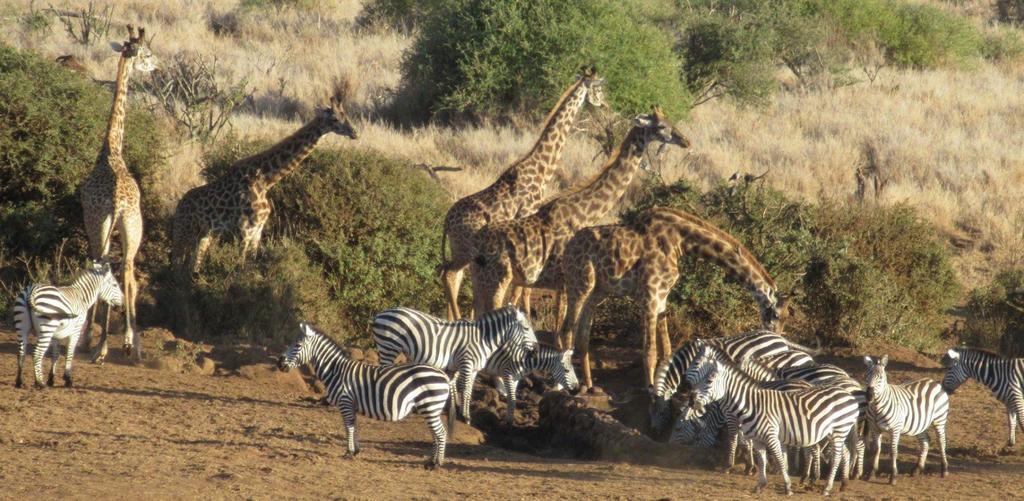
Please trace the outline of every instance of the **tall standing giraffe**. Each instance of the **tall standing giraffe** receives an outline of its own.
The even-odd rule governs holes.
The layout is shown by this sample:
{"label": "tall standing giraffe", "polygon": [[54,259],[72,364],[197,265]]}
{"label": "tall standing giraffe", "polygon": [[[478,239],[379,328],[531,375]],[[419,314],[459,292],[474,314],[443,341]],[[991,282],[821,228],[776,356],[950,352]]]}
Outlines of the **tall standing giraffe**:
{"label": "tall standing giraffe", "polygon": [[[80,197],[89,244],[90,257],[94,260],[104,259],[109,251],[112,236],[115,231],[120,235],[123,258],[123,276],[125,320],[124,350],[137,360],[141,360],[141,345],[137,332],[135,304],[137,292],[134,270],[134,260],[141,243],[143,231],[139,186],[127,168],[122,152],[129,75],[133,71],[148,72],[154,70],[156,62],[144,39],[145,28],[138,28],[137,35],[129,24],[128,39],[122,44],[112,43],[111,47],[119,54],[112,106],[105,139],[93,170],[80,188]],[[107,327],[105,323],[99,344],[93,356],[93,362],[102,364],[108,352]],[[88,330],[95,312],[94,306],[85,326]],[[108,305],[107,320],[110,311]]]}
{"label": "tall standing giraffe", "polygon": [[545,120],[540,136],[529,152],[503,172],[495,182],[483,190],[458,200],[446,213],[441,251],[444,256],[445,239],[449,242],[452,257],[440,265],[439,269],[447,300],[447,314],[449,321],[462,317],[457,300],[464,273],[474,255],[473,236],[487,224],[532,214],[543,199],[545,188],[555,174],[560,156],[576,117],[586,101],[597,107],[604,106],[603,81],[594,68],[584,68],[577,80],[563,93]]}
{"label": "tall standing giraffe", "polygon": [[557,260],[569,239],[581,228],[595,224],[617,204],[640,167],[647,147],[653,140],[688,148],[690,143],[661,112],[656,105],[650,115],[638,115],[619,148],[611,154],[601,172],[592,180],[573,190],[560,194],[540,207],[537,212],[524,218],[490,224],[477,233],[475,247],[477,252],[471,265],[471,276],[474,295],[474,307],[477,312],[486,312],[499,307],[510,285],[525,287],[553,287],[540,280]]}
{"label": "tall standing giraffe", "polygon": [[223,174],[208,184],[194,188],[183,196],[176,209],[173,221],[173,237],[171,262],[175,265],[180,278],[199,271],[204,254],[215,236],[239,235],[243,240],[242,260],[258,249],[263,229],[272,210],[267,197],[268,191],[296,168],[314,149],[322,136],[331,132],[357,140],[357,134],[343,107],[343,101],[351,89],[351,82],[345,81],[336,85],[329,106],[317,108],[313,119],[291,135],[264,151],[238,161]]}
{"label": "tall standing giraffe", "polygon": [[576,346],[576,352],[581,355],[584,383],[589,388],[593,388],[589,360],[590,331],[594,309],[608,296],[628,296],[637,300],[641,309],[644,338],[646,383],[652,385],[657,361],[670,357],[672,352],[664,313],[668,295],[679,278],[678,261],[685,254],[699,255],[723,267],[729,275],[741,282],[759,305],[763,329],[781,332],[783,322],[789,315],[788,299],[778,291],[775,282],[754,256],[735,238],[705,220],[677,209],[653,208],[643,213],[634,224],[596,226],[580,230],[566,245],[561,262],[567,306],[567,313],[559,330],[559,336],[566,346]]}

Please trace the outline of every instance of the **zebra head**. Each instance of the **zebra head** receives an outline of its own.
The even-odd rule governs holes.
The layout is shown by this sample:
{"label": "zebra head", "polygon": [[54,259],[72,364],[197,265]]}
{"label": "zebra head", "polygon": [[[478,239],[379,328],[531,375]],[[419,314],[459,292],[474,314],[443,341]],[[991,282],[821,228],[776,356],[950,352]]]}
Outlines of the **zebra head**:
{"label": "zebra head", "polygon": [[301,322],[299,326],[300,328],[300,334],[297,340],[287,348],[278,360],[278,368],[283,371],[286,372],[292,368],[308,363],[311,359],[314,348],[313,346],[320,335],[312,326],[305,322]]}
{"label": "zebra head", "polygon": [[695,442],[698,432],[706,426],[703,416],[698,416],[691,406],[687,403],[682,405],[680,409],[680,414],[673,426],[669,441],[671,443],[691,444]]}
{"label": "zebra head", "polygon": [[124,303],[124,296],[118,283],[114,276],[110,262],[104,259],[100,259],[91,263],[88,272],[96,277],[98,286],[98,298],[108,304],[115,307],[121,307]]}
{"label": "zebra head", "polygon": [[869,402],[872,398],[872,395],[885,389],[888,385],[887,380],[886,367],[888,360],[888,355],[884,355],[879,361],[869,356],[864,357],[865,366],[867,367],[865,377]]}
{"label": "zebra head", "polygon": [[946,393],[951,395],[967,380],[968,376],[961,352],[956,348],[952,348],[943,356],[943,364],[947,368],[942,381],[942,388]]}
{"label": "zebra head", "polygon": [[723,397],[725,393],[725,378],[719,376],[723,369],[723,363],[713,358],[706,357],[702,357],[702,361],[707,365],[706,375],[695,388],[695,392],[692,401],[692,407],[694,411],[700,415],[704,414],[707,406],[713,402],[717,401]]}
{"label": "zebra head", "polygon": [[579,383],[571,359],[574,350],[570,349],[561,353],[560,363],[556,364],[552,372],[552,376],[555,382],[555,391],[559,391],[563,388],[570,391],[576,391],[579,387]]}

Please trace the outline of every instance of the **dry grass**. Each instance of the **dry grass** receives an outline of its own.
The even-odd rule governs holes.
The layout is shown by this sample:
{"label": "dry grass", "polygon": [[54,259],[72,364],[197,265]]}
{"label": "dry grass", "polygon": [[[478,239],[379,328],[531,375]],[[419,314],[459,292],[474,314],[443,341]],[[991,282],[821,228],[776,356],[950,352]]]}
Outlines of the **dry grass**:
{"label": "dry grass", "polygon": [[[964,247],[958,263],[969,285],[985,277],[994,266],[1024,263],[1024,133],[1024,81],[1020,68],[981,64],[966,70],[909,71],[883,70],[874,81],[832,90],[780,91],[766,108],[741,108],[727,102],[712,102],[697,108],[683,129],[691,134],[695,147],[690,153],[669,152],[656,163],[666,181],[684,177],[706,186],[739,171],[758,174],[769,169],[768,182],[794,195],[812,200],[847,199],[856,190],[855,171],[866,162],[866,149],[877,151],[875,166],[887,184],[877,199],[882,203],[905,202],[922,207],[923,213]],[[279,137],[295,129],[317,103],[325,102],[331,80],[345,74],[358,79],[350,110],[361,118],[359,145],[428,164],[464,166],[465,172],[442,175],[442,184],[456,198],[481,188],[533,143],[537,131],[530,126],[493,125],[458,130],[434,126],[401,131],[374,119],[377,108],[388,101],[399,83],[401,55],[411,42],[410,34],[382,29],[359,29],[353,21],[362,8],[360,0],[304,1],[301,8],[240,8],[237,1],[107,0],[96,5],[114,5],[113,25],[143,24],[154,37],[152,51],[166,57],[183,50],[217,57],[226,80],[248,79],[253,97],[232,120],[233,131],[244,136]],[[49,30],[30,31],[19,20],[29,9],[29,1],[0,0],[2,41],[52,57],[74,53],[97,80],[112,79],[116,55],[103,43],[85,47],[76,44],[55,21]],[[199,145],[183,144],[175,148],[159,194],[169,209],[188,188],[199,183]],[[598,144],[581,131],[565,148],[563,187],[596,169]],[[953,2],[930,0],[985,25],[991,18],[988,0]],[[56,8],[82,8],[87,0],[69,0]],[[342,138],[328,138],[325,146],[345,144]],[[108,39],[121,39],[121,26]]]}

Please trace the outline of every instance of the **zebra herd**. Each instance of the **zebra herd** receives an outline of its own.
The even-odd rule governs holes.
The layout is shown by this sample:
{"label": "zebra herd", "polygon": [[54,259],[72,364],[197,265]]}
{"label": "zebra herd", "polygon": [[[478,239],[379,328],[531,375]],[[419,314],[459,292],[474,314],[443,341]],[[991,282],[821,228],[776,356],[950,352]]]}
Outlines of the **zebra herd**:
{"label": "zebra herd", "polygon": [[[816,350],[792,342],[775,333],[761,330],[725,338],[688,341],[658,368],[651,395],[650,427],[663,431],[671,422],[670,442],[706,447],[716,446],[723,431],[728,441],[727,469],[733,466],[739,445],[746,447],[748,470],[756,466],[759,476],[755,492],[766,487],[769,457],[782,475],[787,493],[792,490],[789,474],[789,454],[803,459],[802,481],[819,479],[822,463],[829,463],[824,491],[830,494],[837,474],[844,488],[849,477],[863,475],[866,446],[875,451],[868,479],[878,471],[882,434],[891,434],[890,484],[896,482],[899,439],[909,433],[922,443],[914,473],[923,470],[931,442],[928,429],[935,429],[941,462],[941,476],[947,476],[946,435],[950,396],[970,377],[987,386],[1008,409],[1009,447],[1015,444],[1016,426],[1024,426],[1024,359],[1008,359],[982,349],[952,348],[942,357],[946,372],[941,383],[925,379],[904,384],[890,384],[886,372],[889,357],[864,357],[866,384],[862,385],[841,368],[813,360]],[[517,308],[508,306],[469,320],[448,321],[408,308],[394,308],[379,313],[372,321],[373,337],[380,354],[380,366],[352,361],[338,344],[308,324],[301,323],[299,337],[277,361],[281,370],[309,363],[326,388],[326,400],[340,410],[347,433],[347,458],[360,452],[356,431],[356,414],[387,421],[399,421],[413,412],[424,416],[433,438],[433,452],[427,467],[443,466],[447,437],[459,413],[468,422],[473,382],[481,371],[499,376],[499,392],[508,399],[506,421],[512,425],[518,382],[531,371],[548,372],[556,390],[577,390],[578,384],[571,360],[572,352],[540,345],[527,317]],[[19,336],[17,387],[22,387],[23,360],[31,333],[37,336],[33,362],[36,387],[43,387],[42,362],[48,352],[53,358],[47,385],[53,386],[61,341],[73,348],[82,330],[86,311],[99,300],[118,307],[124,300],[108,262],[100,261],[88,264],[67,287],[34,284],[23,289],[14,302],[14,323]],[[65,361],[64,385],[72,387],[71,364],[75,350],[69,349]],[[448,426],[440,419],[447,408]],[[395,364],[402,355],[406,363]]]}

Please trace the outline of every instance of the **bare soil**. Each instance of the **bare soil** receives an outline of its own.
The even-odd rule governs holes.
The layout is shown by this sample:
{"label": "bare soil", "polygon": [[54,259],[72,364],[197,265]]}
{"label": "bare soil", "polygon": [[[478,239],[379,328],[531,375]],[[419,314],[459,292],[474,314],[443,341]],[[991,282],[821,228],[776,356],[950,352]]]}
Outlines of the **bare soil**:
{"label": "bare soil", "polygon": [[[680,448],[678,464],[663,467],[573,458],[572,451],[554,451],[546,457],[507,450],[485,443],[480,433],[462,424],[448,450],[449,466],[441,471],[426,471],[422,466],[430,450],[429,432],[421,419],[414,417],[396,424],[363,419],[358,423],[363,452],[354,460],[344,460],[345,440],[339,412],[318,404],[316,396],[298,373],[276,373],[267,362],[228,370],[185,370],[174,364],[129,365],[119,353],[113,353],[104,367],[90,364],[84,352],[75,360],[75,388],[14,389],[16,337],[7,330],[0,333],[0,497],[18,499],[60,496],[74,498],[377,498],[646,498],[748,498],[755,478],[722,474],[694,459],[708,452]],[[1024,443],[1013,452],[1002,452],[1006,439],[1005,411],[981,385],[969,383],[954,396],[949,431],[952,475],[944,480],[933,473],[917,477],[901,476],[897,486],[886,485],[887,476],[873,482],[853,481],[842,498],[1002,499],[1023,495],[1020,482],[1024,473]],[[935,365],[920,357],[894,355],[892,381],[942,377]],[[908,473],[918,446],[913,438],[902,441],[901,469]],[[859,358],[848,356],[832,359],[861,374]],[[597,372],[598,377],[612,378],[617,372],[612,368]],[[770,479],[778,489],[782,478],[776,475]],[[819,495],[817,489],[798,496]]]}

